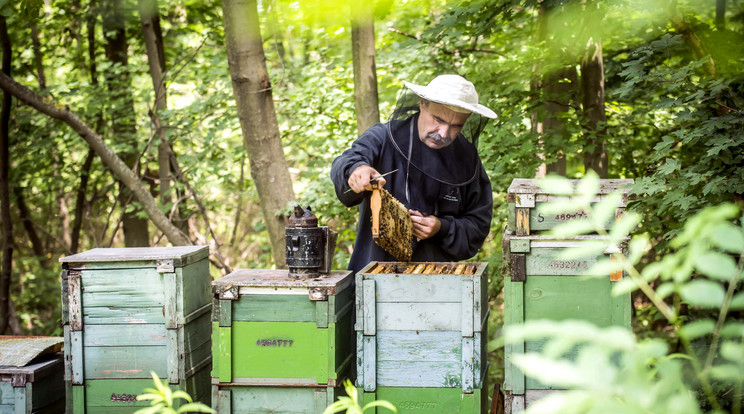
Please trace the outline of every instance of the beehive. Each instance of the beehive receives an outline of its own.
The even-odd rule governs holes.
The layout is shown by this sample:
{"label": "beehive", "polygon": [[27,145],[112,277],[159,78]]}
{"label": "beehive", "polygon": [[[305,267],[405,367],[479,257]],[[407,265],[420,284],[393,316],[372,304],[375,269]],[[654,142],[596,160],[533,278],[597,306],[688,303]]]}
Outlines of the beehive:
{"label": "beehive", "polygon": [[24,337],[0,336],[0,413],[28,414],[45,412],[52,413],[64,411],[65,392],[63,374],[63,355],[59,352],[53,352],[61,349],[62,338],[42,337]]}
{"label": "beehive", "polygon": [[[353,298],[351,271],[333,271],[327,276],[302,280],[290,279],[286,270],[240,269],[211,283],[214,302],[213,323],[213,360],[212,383],[216,385],[329,386],[339,385],[352,362],[352,322]],[[249,393],[233,389],[233,393]]]}
{"label": "beehive", "polygon": [[[487,369],[485,343],[488,313],[486,263],[419,263],[373,262],[356,274],[357,386],[366,393],[375,393],[377,399],[398,398],[407,392],[421,405],[432,401],[429,397],[440,395],[456,401],[468,401],[475,399],[472,405],[479,406],[485,402],[486,393],[481,393]],[[428,412],[452,412],[430,407]]]}
{"label": "beehive", "polygon": [[338,388],[318,386],[277,387],[215,384],[213,388],[213,408],[221,414],[322,414],[327,406],[333,403],[337,397],[346,394]]}
{"label": "beehive", "polygon": [[195,400],[209,404],[210,396],[209,371],[211,367],[210,298],[209,249],[203,246],[95,249],[59,259],[63,263],[62,280],[63,317],[65,341],[65,377],[68,393],[68,413],[103,413],[132,412],[134,407],[147,406],[148,402],[135,402],[136,396],[152,385],[151,371],[169,383],[173,389],[185,389]]}
{"label": "beehive", "polygon": [[[360,396],[360,402],[362,406],[372,401],[379,400],[385,400],[391,402],[397,409],[399,414],[425,413],[430,414],[443,414],[460,413],[464,414],[487,413],[487,394],[486,389],[474,389],[472,393],[464,393],[460,388],[433,388],[411,387],[378,387],[375,391],[367,392],[358,386],[357,390]],[[388,414],[389,410],[382,408],[369,408],[364,414]]]}
{"label": "beehive", "polygon": [[[517,325],[530,320],[585,320],[600,327],[617,326],[630,327],[631,320],[630,293],[614,297],[611,293],[613,284],[626,276],[621,270],[612,274],[587,276],[589,271],[599,259],[622,252],[627,241],[620,245],[610,247],[601,254],[573,260],[563,260],[555,257],[564,249],[604,240],[605,236],[595,235],[577,236],[570,239],[562,239],[551,236],[516,236],[506,233],[503,240],[504,261],[509,267],[509,274],[504,281],[504,295],[505,325]],[[552,388],[526,376],[511,363],[514,355],[529,352],[539,352],[544,345],[543,341],[527,341],[505,346],[505,378],[504,389],[516,405],[524,408],[525,392],[539,395],[533,391]]]}
{"label": "beehive", "polygon": [[[507,199],[508,203],[508,222],[507,229],[519,236],[543,233],[552,229],[559,224],[573,220],[587,218],[586,212],[580,212],[553,214],[546,214],[540,211],[540,205],[568,198],[566,196],[552,193],[550,189],[544,189],[539,186],[537,179],[514,179],[508,189]],[[633,197],[628,195],[630,186],[635,182],[631,179],[602,179],[596,196],[592,201],[597,203],[613,192],[622,192],[622,197],[616,209],[616,218],[622,215],[628,202]],[[606,231],[615,220],[611,220],[603,226]],[[574,188],[580,180],[569,180]]]}

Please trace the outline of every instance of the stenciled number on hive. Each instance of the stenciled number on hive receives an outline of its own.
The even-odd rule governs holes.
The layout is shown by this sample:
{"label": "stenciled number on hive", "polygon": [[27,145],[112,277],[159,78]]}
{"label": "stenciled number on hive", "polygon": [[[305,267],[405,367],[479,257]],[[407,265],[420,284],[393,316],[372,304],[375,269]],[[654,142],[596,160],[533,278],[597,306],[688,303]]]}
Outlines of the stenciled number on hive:
{"label": "stenciled number on hive", "polygon": [[292,347],[294,340],[276,339],[259,339],[256,343],[257,346],[264,347]]}

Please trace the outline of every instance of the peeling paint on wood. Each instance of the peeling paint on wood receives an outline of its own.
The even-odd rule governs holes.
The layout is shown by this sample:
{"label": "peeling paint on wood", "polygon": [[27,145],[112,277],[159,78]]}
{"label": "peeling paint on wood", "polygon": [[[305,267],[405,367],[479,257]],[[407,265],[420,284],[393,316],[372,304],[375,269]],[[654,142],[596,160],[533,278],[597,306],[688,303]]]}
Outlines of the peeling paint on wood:
{"label": "peeling paint on wood", "polygon": [[[209,366],[211,359],[210,311],[211,306],[209,265],[207,259],[208,247],[189,246],[184,248],[98,249],[60,259],[67,268],[68,293],[62,297],[69,310],[69,327],[65,326],[66,353],[65,377],[69,368],[69,409],[75,413],[87,410],[116,413],[123,407],[117,406],[104,409],[108,403],[125,405],[126,395],[141,393],[141,388],[132,393],[125,391],[127,381],[151,381],[150,374],[151,370],[172,384],[200,383],[207,391],[194,388],[191,396],[209,394]],[[105,396],[96,395],[96,388],[86,391],[88,383],[104,384],[96,381],[120,381],[117,389],[110,389]],[[207,380],[197,380],[191,378],[199,375]]]}
{"label": "peeling paint on wood", "polygon": [[[434,263],[402,264],[373,262],[357,274],[357,284],[363,284],[362,295],[357,296],[357,308],[363,309],[363,322],[357,325],[357,346],[361,351],[357,357],[358,380],[357,385],[370,392],[381,387],[432,387],[457,388],[471,393],[477,386],[481,386],[487,364],[478,360],[483,354],[485,329],[487,325],[487,307],[481,305],[485,302],[486,263]],[[446,269],[450,274],[437,273]],[[434,274],[423,274],[432,270]]]}

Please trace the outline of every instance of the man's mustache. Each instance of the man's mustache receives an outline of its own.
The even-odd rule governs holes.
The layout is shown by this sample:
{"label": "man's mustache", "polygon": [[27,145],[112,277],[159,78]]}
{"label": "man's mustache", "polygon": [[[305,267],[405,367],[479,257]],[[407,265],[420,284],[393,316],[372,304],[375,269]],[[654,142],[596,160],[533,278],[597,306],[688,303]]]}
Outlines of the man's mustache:
{"label": "man's mustache", "polygon": [[452,139],[448,137],[443,137],[437,133],[428,133],[427,137],[432,139],[438,143],[441,144],[447,145],[451,143]]}

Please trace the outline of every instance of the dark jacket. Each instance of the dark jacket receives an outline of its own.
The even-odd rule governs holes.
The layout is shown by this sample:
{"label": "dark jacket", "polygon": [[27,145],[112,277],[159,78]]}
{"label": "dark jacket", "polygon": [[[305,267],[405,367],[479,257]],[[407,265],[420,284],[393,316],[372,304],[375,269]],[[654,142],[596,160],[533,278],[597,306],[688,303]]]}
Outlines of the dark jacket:
{"label": "dark jacket", "polygon": [[[359,204],[359,221],[354,249],[348,268],[356,273],[372,261],[397,261],[374,242],[371,235],[371,213],[369,205],[369,192],[360,193],[348,192],[348,178],[355,168],[363,164],[370,165],[382,174],[398,169],[398,171],[385,177],[386,183],[384,188],[408,208],[419,211],[425,215],[434,215],[441,220],[441,228],[434,237],[417,242],[414,238],[412,261],[457,261],[467,259],[475,255],[482,245],[489,232],[492,215],[492,195],[490,182],[482,166],[475,147],[461,136],[448,146],[437,150],[429,148],[419,139],[416,124],[418,116],[413,116],[408,120],[379,124],[370,128],[332,163],[331,175],[337,196],[342,203],[349,207]],[[469,184],[458,186],[444,184],[430,178],[408,163],[406,159],[395,147],[388,136],[389,127],[399,149],[406,155],[409,150],[409,140],[412,145],[411,162],[432,176],[452,184],[464,183],[476,173],[478,177]],[[408,198],[406,194],[406,176],[408,180]]]}

